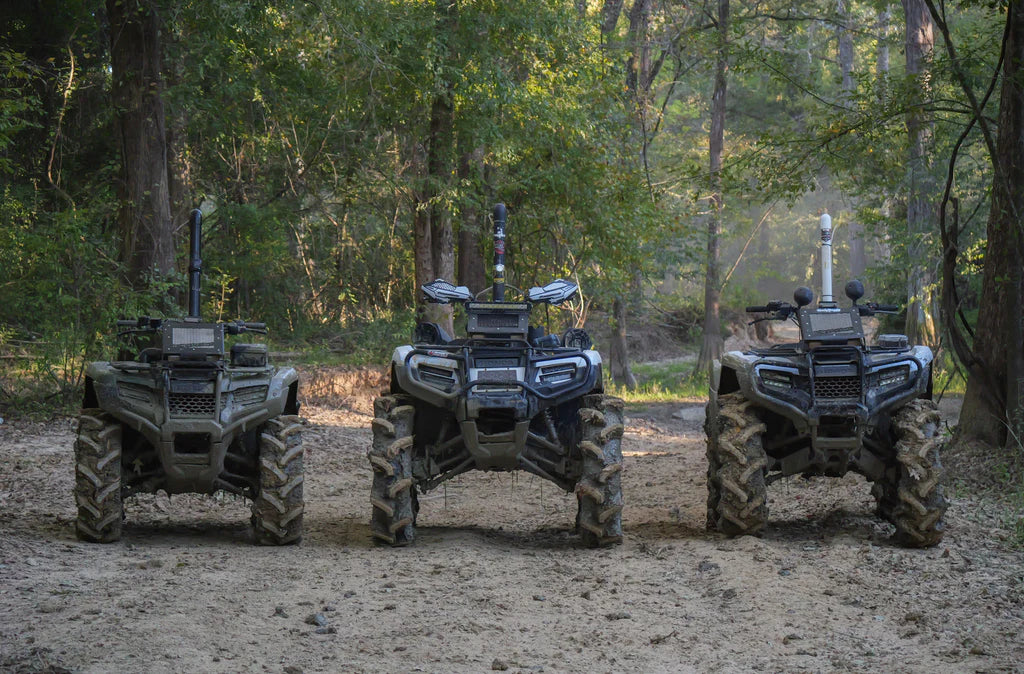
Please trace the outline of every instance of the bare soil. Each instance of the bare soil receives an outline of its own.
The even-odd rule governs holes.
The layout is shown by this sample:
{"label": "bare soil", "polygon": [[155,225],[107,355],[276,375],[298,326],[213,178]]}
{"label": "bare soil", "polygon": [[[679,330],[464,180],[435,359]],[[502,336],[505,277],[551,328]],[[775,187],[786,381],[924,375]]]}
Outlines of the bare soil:
{"label": "bare soil", "polygon": [[906,550],[889,544],[892,528],[875,517],[868,486],[860,477],[782,481],[770,487],[771,523],[764,537],[731,539],[705,532],[705,464],[701,401],[628,410],[625,440],[625,543],[612,549],[583,549],[572,531],[576,498],[526,474],[472,473],[422,497],[416,545],[401,549],[377,547],[369,535],[368,397],[348,397],[343,407],[306,407],[306,534],[301,546],[266,548],[252,546],[247,502],[231,497],[155,496],[130,499],[123,541],[106,546],[80,543],[73,534],[72,463],[74,419],[38,424],[8,421],[0,426],[0,672],[483,672],[885,671],[890,672],[1021,671],[1024,667],[1024,554],[1011,546],[1011,525],[1022,514],[991,499],[952,489],[947,536],[938,549]]}

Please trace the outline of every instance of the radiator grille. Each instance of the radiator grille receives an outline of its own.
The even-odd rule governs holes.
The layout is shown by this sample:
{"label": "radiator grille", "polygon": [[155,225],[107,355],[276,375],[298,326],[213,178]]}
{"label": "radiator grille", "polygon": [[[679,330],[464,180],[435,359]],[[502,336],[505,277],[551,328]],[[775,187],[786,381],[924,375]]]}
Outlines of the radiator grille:
{"label": "radiator grille", "polygon": [[814,395],[818,398],[859,398],[861,394],[861,383],[859,375],[849,376],[817,377],[814,380]]}
{"label": "radiator grille", "polygon": [[171,417],[188,418],[210,418],[215,416],[216,410],[215,394],[178,393],[170,392],[169,397],[169,407]]}

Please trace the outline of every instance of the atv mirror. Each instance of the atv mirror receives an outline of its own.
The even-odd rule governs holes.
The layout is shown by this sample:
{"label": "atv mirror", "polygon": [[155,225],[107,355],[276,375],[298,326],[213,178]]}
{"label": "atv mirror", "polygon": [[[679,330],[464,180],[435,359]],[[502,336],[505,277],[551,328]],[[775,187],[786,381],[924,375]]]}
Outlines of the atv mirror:
{"label": "atv mirror", "polygon": [[854,303],[864,295],[864,287],[861,281],[855,279],[848,282],[845,286],[845,293]]}
{"label": "atv mirror", "polygon": [[796,288],[793,297],[798,307],[802,307],[810,304],[814,299],[814,293],[810,288],[803,286]]}
{"label": "atv mirror", "polygon": [[531,302],[545,302],[554,305],[559,304],[573,297],[576,293],[578,289],[576,284],[560,279],[548,283],[548,284],[542,287],[535,287],[530,289],[527,293],[527,299]]}
{"label": "atv mirror", "polygon": [[456,301],[469,301],[473,299],[472,292],[465,286],[455,286],[449,282],[442,279],[438,279],[422,286],[422,290],[431,302],[446,304]]}

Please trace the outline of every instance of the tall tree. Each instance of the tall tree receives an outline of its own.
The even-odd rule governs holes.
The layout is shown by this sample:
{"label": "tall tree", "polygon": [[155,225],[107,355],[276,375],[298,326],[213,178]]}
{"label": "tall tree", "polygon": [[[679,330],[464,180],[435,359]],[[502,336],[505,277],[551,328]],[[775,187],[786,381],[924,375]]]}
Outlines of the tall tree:
{"label": "tall tree", "polygon": [[722,171],[727,85],[729,13],[729,0],[719,0],[717,17],[718,49],[714,71],[709,142],[709,160],[711,195],[707,231],[707,255],[705,273],[703,339],[697,365],[697,372],[703,372],[709,369],[713,360],[720,357],[724,346],[721,330],[720,313],[720,238],[724,208]]}
{"label": "tall tree", "polygon": [[161,33],[162,28],[157,3],[150,0],[107,0],[106,6],[110,23],[110,41],[112,76],[112,95],[120,144],[122,165],[119,198],[118,224],[122,235],[121,259],[126,265],[131,283],[141,282],[147,274],[168,275],[174,268],[173,224],[171,218],[168,172],[168,155],[163,96]]}
{"label": "tall tree", "polygon": [[[450,207],[444,192],[448,185],[454,148],[454,88],[450,73],[451,43],[457,39],[458,3],[450,0],[435,0],[436,52],[432,69],[434,76],[429,114],[428,140],[425,152],[426,171],[415,209],[415,252],[416,275],[418,283],[435,278],[455,279],[455,251]],[[440,323],[450,334],[453,330],[453,313],[451,305],[428,305],[421,300],[420,314]]]}
{"label": "tall tree", "polygon": [[[855,56],[853,36],[849,26],[851,19],[848,0],[837,0],[838,36],[838,58],[841,74],[841,93],[843,105],[848,108],[854,104],[856,86],[853,75],[855,64]],[[848,225],[850,252],[850,277],[860,278],[867,267],[863,227],[855,215]]]}
{"label": "tall tree", "polygon": [[[1019,449],[1024,438],[1024,316],[1024,205],[1024,4],[1010,1],[1007,7],[998,128],[992,160],[993,175],[981,298],[967,388],[958,427],[958,438],[965,440],[979,440],[994,446],[1005,444]],[[982,109],[975,105],[977,117]],[[985,119],[978,121],[985,129]]]}
{"label": "tall tree", "polygon": [[932,124],[927,109],[931,96],[930,73],[934,39],[934,26],[925,0],[902,0],[905,14],[905,55],[907,76],[915,80],[910,89],[911,97],[907,106],[906,123],[908,135],[908,156],[906,165],[907,185],[907,226],[910,239],[908,254],[910,264],[908,269],[906,334],[912,343],[922,343],[937,346],[937,337],[934,323],[936,315],[934,286],[936,279],[935,267],[930,261],[935,257],[928,254],[927,243],[933,231],[936,212],[936,183],[932,174],[931,161],[934,146]]}

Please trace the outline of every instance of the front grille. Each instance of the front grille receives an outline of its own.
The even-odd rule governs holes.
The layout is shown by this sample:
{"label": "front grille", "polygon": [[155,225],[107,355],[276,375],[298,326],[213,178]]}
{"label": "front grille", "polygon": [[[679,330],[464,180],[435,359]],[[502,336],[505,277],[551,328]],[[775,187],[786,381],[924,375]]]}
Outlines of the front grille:
{"label": "front grille", "polygon": [[188,418],[212,418],[216,412],[215,394],[178,393],[170,392],[168,401],[171,417]]}
{"label": "front grille", "polygon": [[480,368],[512,368],[520,366],[520,359],[516,357],[493,357],[491,358],[476,358],[474,362],[475,367]]}
{"label": "front grille", "polygon": [[268,388],[267,386],[251,386],[238,389],[234,392],[234,401],[237,406],[246,407],[260,404],[266,399]]}
{"label": "front grille", "polygon": [[817,398],[826,398],[830,399],[841,398],[859,398],[861,394],[861,381],[859,375],[849,376],[815,377],[814,381],[814,396]]}

